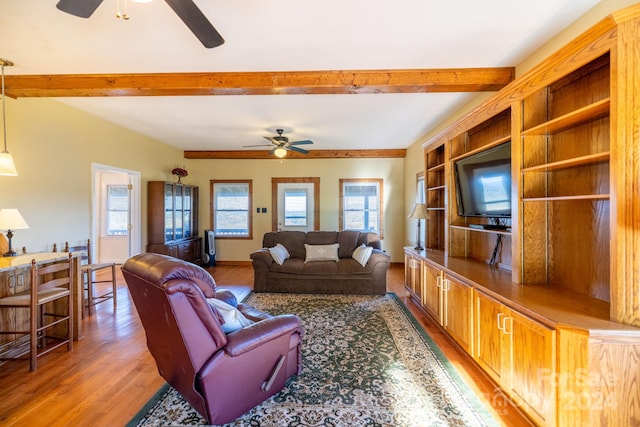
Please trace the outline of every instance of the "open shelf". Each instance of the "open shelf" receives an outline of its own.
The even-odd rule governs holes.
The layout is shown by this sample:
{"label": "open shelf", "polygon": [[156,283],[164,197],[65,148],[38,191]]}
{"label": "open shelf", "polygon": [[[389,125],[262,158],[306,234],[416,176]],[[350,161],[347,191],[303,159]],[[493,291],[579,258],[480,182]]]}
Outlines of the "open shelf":
{"label": "open shelf", "polygon": [[427,169],[427,172],[435,172],[439,171],[444,170],[444,163],[442,163],[435,166],[431,167]]}
{"label": "open shelf", "polygon": [[477,148],[478,149],[471,150],[461,155],[456,156],[450,159],[450,161],[454,162],[458,160],[462,159],[477,153],[485,151],[491,148],[502,144],[507,142],[511,140],[511,135],[508,135],[489,142],[481,147]]}
{"label": "open shelf", "polygon": [[611,197],[607,194],[589,194],[587,195],[582,195],[560,196],[546,197],[542,197],[522,198],[523,202],[548,201],[561,201],[584,200],[606,200]]}
{"label": "open shelf", "polygon": [[532,172],[545,172],[553,170],[566,168],[590,164],[608,161],[610,158],[610,152],[603,152],[560,161],[524,168],[522,170],[523,173]]}
{"label": "open shelf", "polygon": [[498,234],[504,235],[511,236],[511,231],[508,231],[496,229],[489,229],[473,228],[468,226],[450,225],[450,228],[475,232],[485,233]]}
{"label": "open shelf", "polygon": [[605,99],[594,103],[533,127],[522,131],[522,136],[537,135],[544,135],[553,134],[578,125],[600,118],[608,116],[610,107],[610,98]]}

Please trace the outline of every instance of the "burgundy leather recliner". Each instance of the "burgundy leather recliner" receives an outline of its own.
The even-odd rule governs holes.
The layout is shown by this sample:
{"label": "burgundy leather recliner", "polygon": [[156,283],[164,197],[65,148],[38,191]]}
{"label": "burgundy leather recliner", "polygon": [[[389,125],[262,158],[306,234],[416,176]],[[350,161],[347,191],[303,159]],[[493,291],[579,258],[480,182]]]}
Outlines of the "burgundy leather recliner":
{"label": "burgundy leather recliner", "polygon": [[[227,290],[216,290],[216,283],[207,271],[193,264],[164,255],[148,253],[134,256],[126,261],[122,268],[123,274],[146,333],[148,348],[156,362],[160,375],[184,397],[210,424],[222,424],[231,422],[283,388],[288,378],[299,373],[301,368],[300,347],[303,331],[299,317],[292,315],[271,316],[237,302],[233,294]],[[223,320],[205,300],[214,297],[236,306],[248,318],[256,323],[225,335],[220,325]]]}

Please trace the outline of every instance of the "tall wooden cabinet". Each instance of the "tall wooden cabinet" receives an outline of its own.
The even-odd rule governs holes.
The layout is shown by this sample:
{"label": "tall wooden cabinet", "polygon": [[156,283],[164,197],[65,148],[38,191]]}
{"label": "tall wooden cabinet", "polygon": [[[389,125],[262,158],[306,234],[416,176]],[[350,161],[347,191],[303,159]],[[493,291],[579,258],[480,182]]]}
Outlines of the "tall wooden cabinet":
{"label": "tall wooden cabinet", "polygon": [[201,239],[198,235],[198,187],[183,184],[160,181],[149,181],[148,186],[148,240],[147,251],[168,255],[195,263],[199,263],[201,259],[202,247]]}
{"label": "tall wooden cabinet", "polygon": [[[424,251],[405,247],[405,255],[422,264],[420,298],[414,298],[537,425],[630,425],[640,419],[639,383],[640,377],[640,264],[637,259],[640,247],[640,4],[612,14],[424,144],[427,203],[431,213]],[[505,230],[478,229],[470,225],[484,220],[458,216],[454,162],[504,143],[511,142],[511,217]]]}

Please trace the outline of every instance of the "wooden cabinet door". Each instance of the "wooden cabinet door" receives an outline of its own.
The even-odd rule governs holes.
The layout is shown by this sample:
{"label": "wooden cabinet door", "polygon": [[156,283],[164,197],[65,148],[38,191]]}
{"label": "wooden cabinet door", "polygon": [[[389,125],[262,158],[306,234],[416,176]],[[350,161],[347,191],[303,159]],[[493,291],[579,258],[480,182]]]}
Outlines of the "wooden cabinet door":
{"label": "wooden cabinet door", "polygon": [[509,311],[504,323],[504,336],[509,339],[510,349],[509,392],[512,397],[533,420],[542,425],[554,425],[556,417],[556,389],[555,385],[556,359],[555,330],[550,329],[514,311]]}
{"label": "wooden cabinet door", "polygon": [[473,307],[473,288],[457,280],[450,277],[445,277],[443,281],[442,295],[444,299],[443,304],[444,308],[442,325],[452,338],[454,338],[465,351],[472,355],[472,335]]}
{"label": "wooden cabinet door", "polygon": [[422,270],[423,290],[422,304],[426,311],[436,320],[442,324],[442,318],[441,314],[442,308],[441,289],[442,287],[441,282],[443,278],[443,274],[442,270],[435,267],[424,261]]}
{"label": "wooden cabinet door", "polygon": [[421,260],[409,254],[405,254],[405,284],[412,297],[420,304],[422,304],[421,297],[422,299],[421,280]]}
{"label": "wooden cabinet door", "polygon": [[475,328],[476,345],[475,346],[475,360],[485,372],[491,376],[493,380],[499,384],[503,384],[503,372],[506,370],[504,364],[508,361],[503,343],[503,334],[501,328],[504,321],[503,305],[482,293],[477,292],[475,298],[475,313],[476,317]]}

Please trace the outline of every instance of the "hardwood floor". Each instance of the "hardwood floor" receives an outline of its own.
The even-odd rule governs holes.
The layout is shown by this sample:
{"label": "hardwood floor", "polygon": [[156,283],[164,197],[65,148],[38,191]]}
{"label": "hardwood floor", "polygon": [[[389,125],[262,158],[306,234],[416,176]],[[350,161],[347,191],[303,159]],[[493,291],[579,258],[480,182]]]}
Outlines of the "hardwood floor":
{"label": "hardwood floor", "polygon": [[[115,312],[110,301],[97,305],[93,316],[83,318],[83,338],[76,342],[72,352],[59,350],[40,359],[37,372],[28,372],[28,360],[10,361],[0,366],[0,426],[123,426],[134,416],[164,383],[157,371],[155,364],[146,347],[145,336],[121,274],[118,283],[118,306]],[[461,376],[483,400],[505,426],[530,426],[526,419],[497,392],[495,386],[467,356],[460,350],[418,309],[404,298],[404,270],[401,264],[391,266],[388,275],[388,291],[394,292],[399,296],[459,372]],[[209,269],[219,286],[228,287],[241,297],[252,289],[253,273],[251,266],[247,265],[220,266]]]}

